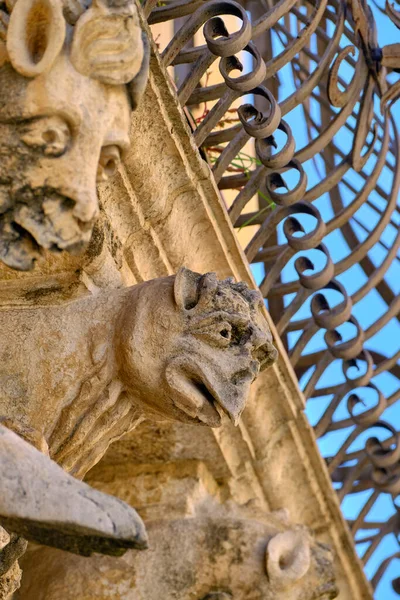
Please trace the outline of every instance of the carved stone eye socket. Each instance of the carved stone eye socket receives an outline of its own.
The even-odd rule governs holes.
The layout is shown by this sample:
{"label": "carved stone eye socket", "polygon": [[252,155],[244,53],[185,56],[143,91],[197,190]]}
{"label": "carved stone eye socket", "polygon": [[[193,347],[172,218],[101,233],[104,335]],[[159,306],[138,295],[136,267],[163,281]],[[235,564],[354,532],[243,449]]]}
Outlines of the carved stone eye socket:
{"label": "carved stone eye socket", "polygon": [[230,325],[229,324],[225,326],[224,327],[220,332],[220,335],[224,338],[228,340],[231,340],[232,333],[232,329]]}
{"label": "carved stone eye socket", "polygon": [[221,342],[225,344],[231,344],[235,345],[243,343],[252,334],[244,332],[241,328],[239,328],[227,322],[221,324],[218,334]]}
{"label": "carved stone eye socket", "polygon": [[21,140],[25,145],[40,151],[45,155],[51,157],[58,157],[65,153],[70,144],[71,136],[71,132],[68,123],[58,116],[45,117],[30,121],[24,125],[21,134]]}
{"label": "carved stone eye socket", "polygon": [[97,181],[102,182],[106,181],[113,176],[116,172],[118,168],[121,161],[121,152],[117,145],[111,145],[103,147],[101,153],[98,167],[97,176]]}
{"label": "carved stone eye socket", "polygon": [[215,347],[220,348],[225,348],[229,346],[232,340],[232,326],[227,322],[222,322],[222,323],[211,325],[193,332],[194,334],[207,343]]}

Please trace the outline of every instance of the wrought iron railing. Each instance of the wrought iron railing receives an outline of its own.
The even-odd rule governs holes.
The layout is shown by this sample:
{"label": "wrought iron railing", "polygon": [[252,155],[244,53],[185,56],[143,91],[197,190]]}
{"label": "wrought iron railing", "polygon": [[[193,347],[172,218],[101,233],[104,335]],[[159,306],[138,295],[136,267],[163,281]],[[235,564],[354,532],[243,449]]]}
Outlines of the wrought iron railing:
{"label": "wrought iron railing", "polygon": [[[238,3],[231,0],[146,1],[143,7],[150,24],[173,23],[171,41],[161,53],[164,64],[178,69],[177,94],[192,127],[194,139],[208,160],[223,196],[230,195],[229,216],[237,230],[253,232],[244,251],[259,277],[259,285],[307,399],[307,409],[354,537],[374,588],[389,574],[394,560],[400,558],[398,547],[389,555],[382,553],[382,541],[400,539],[400,401],[400,332],[399,263],[399,193],[400,173],[398,131],[389,106],[400,94],[396,71],[400,66],[400,51],[395,45],[379,48],[373,12],[364,0],[261,0]],[[385,8],[374,5],[375,10],[400,28],[400,15],[388,2]],[[208,75],[217,61],[221,81],[210,83]],[[235,32],[229,32],[223,18],[236,17]],[[393,578],[392,587],[400,596],[400,578]],[[249,155],[242,151],[251,141],[255,150]],[[201,30],[204,34],[202,45],[196,44]],[[258,208],[247,208],[256,197]]]}

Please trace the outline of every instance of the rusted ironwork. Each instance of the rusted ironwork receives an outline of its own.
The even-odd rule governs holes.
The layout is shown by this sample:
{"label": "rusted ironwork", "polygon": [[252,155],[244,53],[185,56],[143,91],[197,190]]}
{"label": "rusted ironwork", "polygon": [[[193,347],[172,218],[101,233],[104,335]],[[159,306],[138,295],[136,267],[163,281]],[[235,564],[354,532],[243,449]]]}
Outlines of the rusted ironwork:
{"label": "rusted ironwork", "polygon": [[[399,324],[400,302],[393,284],[399,264],[399,201],[400,168],[398,131],[389,107],[400,94],[400,43],[379,47],[373,12],[365,0],[249,0],[239,3],[232,0],[167,0],[161,3],[146,0],[143,7],[151,25],[180,19],[181,25],[161,54],[165,66],[179,67],[186,75],[176,83],[178,98],[188,114],[196,144],[205,152],[222,195],[230,194],[229,214],[234,226],[241,230],[257,227],[245,249],[247,259],[264,273],[259,284],[298,377],[309,406],[318,402],[324,407],[315,423],[315,434],[323,441],[336,432],[342,433],[333,453],[325,452],[328,467],[341,502],[357,496],[358,515],[348,521],[356,543],[367,547],[361,554],[365,564],[372,559],[384,537],[393,536],[400,541],[400,436],[392,408],[400,399],[400,341],[393,352],[375,341],[383,329]],[[393,560],[400,558],[398,551],[378,564],[370,580],[376,588]],[[379,295],[380,313],[370,302],[368,324],[363,328],[357,315],[371,294]],[[400,29],[400,12],[387,0],[385,6],[375,6]],[[252,140],[255,158],[245,167],[236,164],[243,148]],[[392,515],[373,516],[383,496],[393,503]],[[385,397],[381,383],[382,375],[390,376],[392,393]],[[216,61],[221,81],[209,83],[208,73]],[[303,126],[305,143],[297,150],[296,130]],[[290,75],[294,84],[288,93],[282,81]],[[235,30],[229,33],[226,18],[235,17]],[[360,406],[373,394],[375,398],[361,413]],[[400,596],[400,578],[393,581],[393,588]],[[259,209],[247,208],[256,197]],[[200,31],[205,35],[200,45],[196,42]],[[360,272],[350,282],[356,267]],[[377,248],[383,258],[376,259]]]}

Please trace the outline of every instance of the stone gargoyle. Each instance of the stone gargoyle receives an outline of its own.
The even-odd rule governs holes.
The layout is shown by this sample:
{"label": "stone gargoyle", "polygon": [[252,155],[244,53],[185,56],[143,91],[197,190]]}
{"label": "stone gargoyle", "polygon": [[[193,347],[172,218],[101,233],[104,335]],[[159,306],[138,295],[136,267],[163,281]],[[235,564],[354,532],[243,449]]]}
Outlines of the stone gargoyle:
{"label": "stone gargoyle", "polygon": [[143,555],[133,551],[118,559],[98,556],[88,561],[48,548],[40,548],[27,555],[23,565],[24,577],[22,587],[17,596],[17,600],[74,600],[78,597],[82,600],[105,600],[112,596],[113,600],[269,600],[332,600],[339,595],[335,578],[333,554],[329,547],[316,541],[308,528],[283,523],[272,514],[265,514],[262,519],[213,516],[154,521],[148,524],[150,549]]}
{"label": "stone gargoyle", "polygon": [[[277,355],[267,323],[261,311],[263,301],[260,293],[230,279],[219,281],[214,273],[200,275],[182,267],[177,275],[153,280],[136,286],[86,296],[63,305],[40,304],[39,295],[35,306],[0,310],[0,478],[2,489],[0,500],[0,518],[10,530],[27,539],[88,554],[90,550],[87,538],[106,538],[104,544],[97,543],[97,551],[120,551],[121,547],[143,547],[146,542],[142,523],[132,508],[127,516],[129,527],[115,528],[115,524],[121,516],[117,504],[110,508],[110,497],[94,498],[89,487],[78,480],[103,456],[110,443],[127,433],[145,418],[176,420],[205,426],[218,427],[225,412],[236,425],[245,406],[251,384],[261,370],[275,361]],[[114,528],[114,537],[110,531],[110,523],[97,529],[83,517],[88,503],[102,507]],[[68,490],[69,501],[55,522],[53,510],[46,511],[46,503],[59,501],[61,495],[49,486],[57,478],[59,489]],[[18,500],[19,487],[31,498],[28,504]],[[11,475],[8,468],[13,452],[18,459],[14,460]],[[126,535],[115,535],[115,531],[124,531]],[[82,505],[82,509],[74,513],[74,508]],[[41,482],[47,491],[42,495]],[[14,484],[19,477],[22,486]]]}
{"label": "stone gargoyle", "polygon": [[130,116],[144,90],[148,74],[149,46],[140,26],[138,12],[133,0],[0,0],[0,260],[13,269],[31,270],[42,249],[80,253],[89,241],[99,209],[95,181],[105,181],[116,169],[121,157],[129,145]]}

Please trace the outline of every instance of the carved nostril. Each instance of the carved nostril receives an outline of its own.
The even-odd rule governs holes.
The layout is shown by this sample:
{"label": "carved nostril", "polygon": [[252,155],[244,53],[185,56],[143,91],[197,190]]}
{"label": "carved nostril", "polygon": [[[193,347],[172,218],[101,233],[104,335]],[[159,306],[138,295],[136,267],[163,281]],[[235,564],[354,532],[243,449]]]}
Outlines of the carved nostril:
{"label": "carved nostril", "polygon": [[263,370],[271,365],[276,361],[278,357],[278,353],[275,347],[271,342],[267,342],[267,343],[261,346],[254,350],[252,354],[254,359],[258,361],[260,365],[260,371]]}
{"label": "carved nostril", "polygon": [[103,147],[101,153],[98,166],[97,177],[98,182],[106,181],[116,173],[120,164],[121,160],[121,153],[119,147],[113,145]]}

